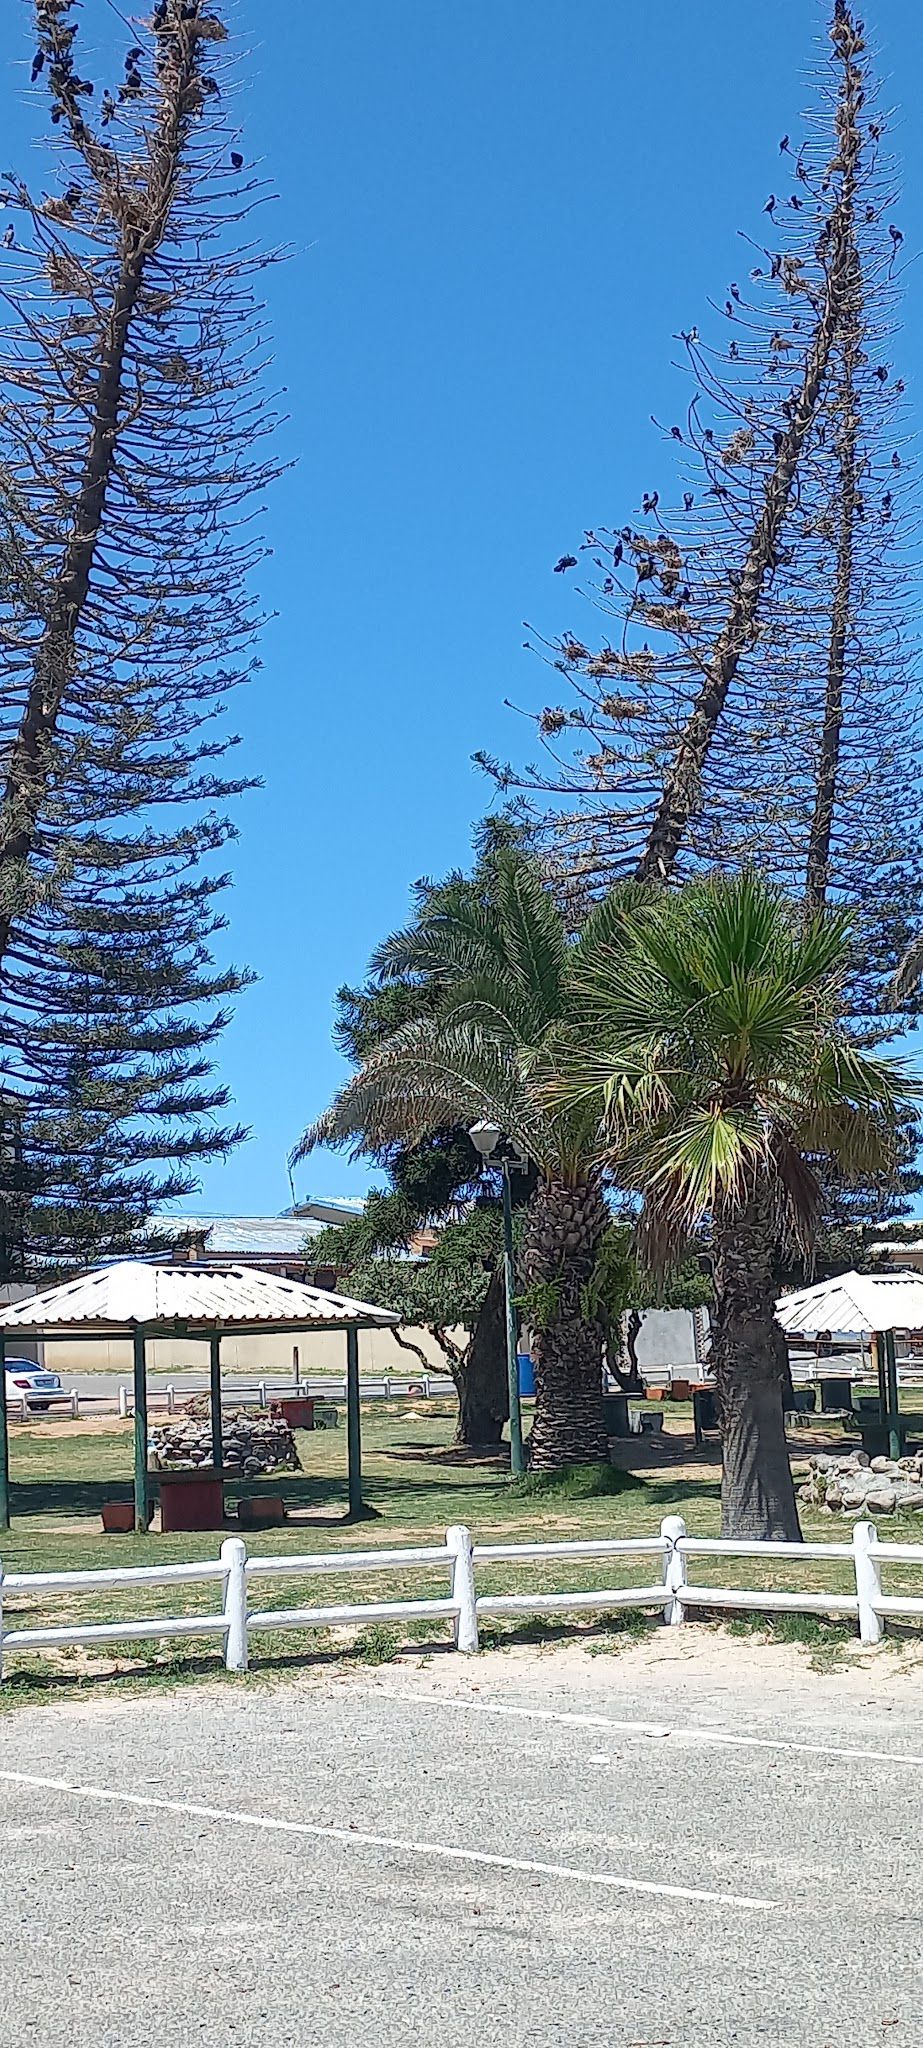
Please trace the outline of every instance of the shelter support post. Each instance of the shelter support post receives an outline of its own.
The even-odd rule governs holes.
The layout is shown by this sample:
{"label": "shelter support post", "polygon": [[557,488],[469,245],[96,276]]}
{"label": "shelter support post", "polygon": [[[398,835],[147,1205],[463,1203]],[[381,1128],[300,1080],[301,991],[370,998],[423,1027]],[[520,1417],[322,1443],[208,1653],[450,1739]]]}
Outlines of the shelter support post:
{"label": "shelter support post", "polygon": [[352,1518],[360,1516],[363,1508],[362,1485],[359,1359],[359,1335],[357,1327],[349,1327],[346,1332],[347,1346],[347,1421],[349,1513]]}
{"label": "shelter support post", "polygon": [[143,1327],[136,1327],[133,1334],[134,1454],[134,1491],[135,1525],[137,1532],[146,1533],[148,1526],[148,1441],[146,1363],[146,1335]]}
{"label": "shelter support post", "polygon": [[6,1376],[5,1341],[0,1333],[0,1528],[6,1529],[10,1527],[9,1453],[7,1409],[5,1380]]}
{"label": "shelter support post", "polygon": [[894,1331],[890,1329],[884,1333],[885,1346],[887,1407],[887,1424],[889,1436],[889,1456],[896,1461],[901,1455],[902,1450],[899,1417],[899,1396]]}
{"label": "shelter support post", "polygon": [[879,1407],[879,1420],[882,1426],[886,1425],[888,1405],[885,1336],[883,1332],[877,1331],[872,1333],[871,1342],[877,1376]]}
{"label": "shelter support post", "polygon": [[210,1411],[212,1446],[212,1463],[216,1472],[223,1472],[223,1452],[221,1398],[221,1335],[215,1332],[209,1340],[210,1374]]}

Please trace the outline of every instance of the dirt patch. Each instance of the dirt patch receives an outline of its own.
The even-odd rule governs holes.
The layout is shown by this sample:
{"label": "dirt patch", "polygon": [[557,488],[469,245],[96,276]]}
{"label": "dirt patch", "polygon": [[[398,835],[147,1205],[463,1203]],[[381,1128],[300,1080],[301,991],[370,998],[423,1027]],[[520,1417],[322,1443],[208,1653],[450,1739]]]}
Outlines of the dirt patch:
{"label": "dirt patch", "polygon": [[50,1414],[46,1417],[30,1418],[29,1422],[19,1423],[10,1418],[10,1434],[23,1441],[31,1438],[47,1441],[52,1434],[57,1438],[66,1437],[70,1438],[117,1434],[129,1436],[134,1432],[132,1418],[121,1418],[117,1414],[77,1419]]}
{"label": "dirt patch", "polygon": [[783,1711],[787,1702],[828,1693],[839,1707],[887,1703],[888,1696],[911,1680],[918,1687],[923,1648],[918,1640],[899,1649],[893,1637],[877,1649],[864,1648],[857,1639],[846,1647],[835,1672],[813,1670],[803,1647],[753,1637],[742,1640],[721,1627],[688,1625],[678,1630],[652,1628],[649,1634],[620,1646],[616,1659],[590,1654],[591,1640],[556,1640],[483,1650],[471,1661],[439,1653],[431,1657],[409,1652],[381,1672],[379,1683],[387,1690],[390,1673],[409,1664],[426,1668],[426,1690],[443,1695],[521,1695],[523,1686],[538,1693],[572,1689],[585,1695],[586,1711],[605,1711],[617,1717],[625,1708],[624,1696],[652,1681],[675,1692],[675,1711],[697,1704],[714,1706],[722,1697],[733,1695],[742,1712]]}

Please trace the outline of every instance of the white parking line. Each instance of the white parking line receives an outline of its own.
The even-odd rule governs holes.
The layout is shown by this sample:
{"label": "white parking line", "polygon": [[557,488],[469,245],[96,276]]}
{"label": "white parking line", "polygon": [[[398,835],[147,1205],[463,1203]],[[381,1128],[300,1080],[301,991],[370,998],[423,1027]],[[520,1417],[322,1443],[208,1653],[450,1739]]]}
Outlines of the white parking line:
{"label": "white parking line", "polygon": [[508,1857],[449,1844],[394,1838],[370,1832],[213,1807],[190,1801],[177,1801],[1,1769],[0,1782],[96,1801],[220,1823],[334,1841],[347,1846],[360,1846],[417,1855],[475,1866],[563,1880],[579,1884],[707,1904],[714,1904],[759,1911],[774,1910],[778,1901],[641,1880],[613,1873],[592,1871],[535,1860]]}
{"label": "white parking line", "polygon": [[864,1761],[922,1769],[923,1755],[796,1741],[785,1738],[769,1738],[692,1725],[680,1726],[615,1719],[611,1717],[492,1702],[386,1686],[355,1688],[370,1696],[382,1696],[416,1705],[435,1706],[484,1714],[549,1722],[567,1727],[580,1727],[611,1732],[642,1740],[675,1738],[699,1743]]}

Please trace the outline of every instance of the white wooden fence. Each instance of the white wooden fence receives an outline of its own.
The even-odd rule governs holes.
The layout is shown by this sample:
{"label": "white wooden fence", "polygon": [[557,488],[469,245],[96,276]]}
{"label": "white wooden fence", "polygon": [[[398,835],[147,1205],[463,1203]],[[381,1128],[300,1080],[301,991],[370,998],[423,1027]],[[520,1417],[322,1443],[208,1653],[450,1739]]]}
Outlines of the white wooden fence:
{"label": "white wooden fence", "polygon": [[[222,1407],[258,1406],[264,1409],[277,1400],[309,1397],[319,1402],[346,1401],[348,1394],[346,1379],[327,1376],[322,1379],[301,1379],[295,1383],[258,1381],[252,1387],[222,1388]],[[34,1421],[40,1412],[64,1408],[70,1418],[78,1419],[84,1407],[112,1408],[112,1392],[95,1393],[84,1387],[8,1396],[8,1417],[26,1422]],[[423,1371],[418,1376],[399,1379],[387,1375],[361,1381],[360,1394],[361,1401],[413,1398],[443,1398],[453,1394],[452,1380]],[[171,1416],[186,1403],[208,1393],[207,1380],[197,1389],[180,1389],[170,1382],[162,1387],[152,1379],[148,1385],[147,1407],[150,1415],[163,1406]],[[120,1418],[132,1416],[134,1408],[133,1388],[124,1382],[118,1384],[116,1400]]]}
{"label": "white wooden fence", "polygon": [[[265,1408],[277,1400],[311,1398],[320,1402],[348,1399],[347,1378],[327,1375],[321,1378],[301,1378],[295,1382],[260,1380],[249,1386],[222,1387],[222,1407],[256,1405]],[[360,1398],[363,1402],[378,1399],[390,1400],[409,1397],[440,1398],[451,1396],[454,1390],[451,1379],[424,1370],[417,1375],[398,1378],[390,1375],[363,1377],[360,1384]],[[198,1388],[178,1388],[170,1382],[162,1389],[151,1379],[148,1384],[148,1411],[163,1400],[169,1413],[175,1412],[177,1406],[208,1393],[207,1381]],[[120,1383],[118,1389],[118,1410],[122,1417],[133,1413],[133,1389],[128,1383]]]}
{"label": "white wooden fence", "polygon": [[[661,1608],[667,1625],[684,1624],[690,1610],[753,1610],[833,1615],[854,1618],[863,1644],[879,1643],[887,1617],[923,1617],[923,1582],[919,1596],[889,1596],[882,1591],[882,1565],[889,1563],[917,1566],[923,1576],[923,1544],[882,1543],[873,1524],[856,1523],[849,1543],[765,1543],[689,1537],[681,1517],[669,1517],[654,1537],[476,1545],[465,1527],[449,1528],[441,1545],[296,1556],[249,1556],[242,1538],[227,1538],[216,1560],[97,1570],[0,1574],[0,1672],[6,1653],[67,1645],[211,1635],[223,1638],[225,1667],[238,1673],[247,1669],[250,1636],[263,1630],[331,1628],[380,1621],[398,1625],[415,1619],[440,1619],[452,1624],[456,1649],[470,1653],[478,1649],[478,1627],[481,1617]],[[220,1585],[220,1602],[211,1613],[33,1627],[7,1627],[2,1604],[10,1594],[41,1602],[48,1596],[199,1582]],[[449,1593],[436,1597],[273,1608],[250,1605],[254,1582],[283,1577],[310,1578],[414,1570],[448,1573]],[[629,1557],[651,1560],[651,1577],[640,1584],[578,1591],[478,1594],[476,1568],[549,1559],[563,1564]],[[689,1579],[690,1561],[719,1557],[758,1558],[765,1564],[850,1561],[856,1590],[846,1593],[726,1588]]]}
{"label": "white wooden fence", "polygon": [[39,1412],[50,1409],[55,1405],[66,1405],[69,1417],[78,1420],[80,1413],[80,1397],[77,1389],[62,1390],[42,1391],[31,1397],[25,1393],[17,1399],[7,1396],[7,1411],[9,1417],[17,1416],[20,1421],[27,1422],[34,1420]]}

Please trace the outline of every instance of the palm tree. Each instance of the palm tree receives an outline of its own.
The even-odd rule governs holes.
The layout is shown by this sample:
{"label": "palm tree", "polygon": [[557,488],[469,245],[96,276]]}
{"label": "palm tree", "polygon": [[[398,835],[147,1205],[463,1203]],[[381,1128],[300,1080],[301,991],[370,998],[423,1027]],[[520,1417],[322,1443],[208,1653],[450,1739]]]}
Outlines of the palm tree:
{"label": "palm tree", "polygon": [[614,939],[620,913],[615,897],[600,908],[575,944],[538,873],[521,852],[507,848],[497,855],[489,889],[482,896],[458,879],[430,892],[414,924],[385,943],[372,964],[381,979],[419,975],[436,994],[434,1013],[408,1022],[372,1052],[298,1148],[301,1155],[315,1144],[360,1138],[364,1149],[379,1150],[396,1141],[413,1144],[441,1124],[494,1122],[531,1163],[538,1184],[527,1214],[521,1255],[522,1303],[533,1334],[537,1402],[530,1446],[532,1467],[549,1470],[607,1459],[608,1447],[601,1407],[603,1331],[594,1285],[599,1247],[611,1218],[603,1195],[598,1104],[552,1105],[546,1092],[552,1045],[558,1033],[574,1021],[574,976],[581,970],[585,945]]}
{"label": "palm tree", "polygon": [[807,915],[750,872],[730,880],[710,879],[675,894],[654,890],[623,908],[616,933],[588,932],[573,973],[574,998],[582,1012],[581,1032],[557,1048],[557,1077],[548,1087],[553,1103],[601,1116],[618,1174],[644,1198],[638,1234],[645,1258],[656,1268],[672,1264],[697,1230],[711,1229],[715,1302],[712,1351],[723,1422],[722,1530],[728,1536],[798,1540],[800,1529],[785,1439],[782,1394],[787,1351],[773,1312],[777,1290],[772,1253],[782,1227],[810,1251],[821,1195],[813,1161],[832,1158],[849,1174],[888,1167],[900,1106],[921,1087],[898,1060],[864,1056],[838,1026],[849,947],[846,921],[837,913]]}

